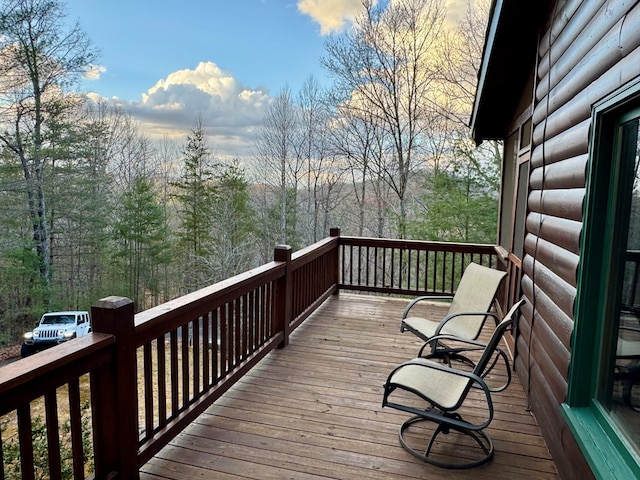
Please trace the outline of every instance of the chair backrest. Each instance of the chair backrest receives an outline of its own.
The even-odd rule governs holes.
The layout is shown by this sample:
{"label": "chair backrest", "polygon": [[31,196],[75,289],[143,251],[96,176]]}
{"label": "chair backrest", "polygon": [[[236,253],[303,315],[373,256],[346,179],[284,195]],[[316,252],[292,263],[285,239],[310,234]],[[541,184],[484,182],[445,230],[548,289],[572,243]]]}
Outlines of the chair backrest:
{"label": "chair backrest", "polygon": [[[488,312],[497,293],[499,287],[506,274],[506,272],[483,266],[472,262],[466,267],[448,310],[448,315],[463,313]],[[448,326],[444,328],[443,332],[456,334],[465,338],[477,338],[485,319],[485,315],[466,315],[458,318]]]}
{"label": "chair backrest", "polygon": [[513,305],[497,326],[485,348],[473,371],[476,375],[481,376],[489,363],[505,332],[510,328],[514,321],[518,310],[525,302],[525,300],[521,300]]}
{"label": "chair backrest", "polygon": [[473,312],[481,312],[488,311],[495,296],[502,280],[506,276],[506,272],[483,266],[472,262],[466,267],[452,301],[449,309],[449,313]]}

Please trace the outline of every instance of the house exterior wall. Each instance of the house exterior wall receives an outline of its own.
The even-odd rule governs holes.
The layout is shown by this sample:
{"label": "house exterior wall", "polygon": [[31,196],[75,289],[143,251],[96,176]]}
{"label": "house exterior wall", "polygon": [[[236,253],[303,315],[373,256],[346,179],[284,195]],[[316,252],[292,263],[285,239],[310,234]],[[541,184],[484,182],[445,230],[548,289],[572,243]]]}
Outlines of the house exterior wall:
{"label": "house exterior wall", "polygon": [[577,272],[580,256],[583,209],[586,187],[593,105],[621,86],[640,76],[640,5],[637,1],[567,0],[553,5],[539,40],[533,115],[533,134],[530,164],[530,178],[523,267],[522,292],[528,303],[523,309],[516,344],[515,368],[529,394],[530,402],[563,478],[584,479],[593,476],[567,425],[560,408],[566,397],[577,286]]}

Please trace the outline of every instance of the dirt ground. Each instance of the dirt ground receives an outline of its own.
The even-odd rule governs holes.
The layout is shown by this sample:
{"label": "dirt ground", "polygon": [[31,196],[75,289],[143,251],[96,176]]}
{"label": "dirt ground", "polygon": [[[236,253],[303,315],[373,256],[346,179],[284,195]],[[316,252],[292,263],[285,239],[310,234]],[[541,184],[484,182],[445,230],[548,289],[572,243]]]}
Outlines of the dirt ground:
{"label": "dirt ground", "polygon": [[0,366],[9,361],[15,360],[20,358],[20,350],[21,346],[19,345],[14,346],[1,348],[0,349]]}

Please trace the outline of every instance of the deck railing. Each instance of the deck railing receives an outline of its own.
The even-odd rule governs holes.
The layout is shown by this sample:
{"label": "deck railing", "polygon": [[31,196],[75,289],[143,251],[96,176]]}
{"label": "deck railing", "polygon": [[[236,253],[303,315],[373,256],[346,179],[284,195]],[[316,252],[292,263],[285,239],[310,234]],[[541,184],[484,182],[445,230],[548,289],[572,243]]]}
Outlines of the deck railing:
{"label": "deck railing", "polygon": [[[95,478],[138,478],[139,468],[145,463],[273,349],[287,346],[291,332],[329,296],[341,289],[387,294],[411,295],[421,293],[445,294],[454,291],[464,267],[472,260],[492,267],[498,264],[493,246],[342,237],[335,228],[329,237],[294,254],[285,246],[276,248],[273,262],[159,306],[134,315],[134,303],[123,297],[106,297],[92,307],[93,334],[0,368],[0,415],[16,411],[22,479],[36,478],[34,447],[32,413],[39,398],[44,397],[48,463],[39,468],[48,470],[48,478],[63,478],[64,464],[56,438],[60,438],[60,413],[56,401],[63,387],[67,393],[71,422],[70,434],[73,478],[85,478],[87,452],[83,440],[81,378],[89,377],[92,444],[93,469]],[[0,439],[0,455],[8,443],[6,432]],[[9,478],[2,465],[0,479]]]}
{"label": "deck railing", "polygon": [[497,255],[494,245],[430,242],[353,237],[340,237],[341,260],[341,276],[340,289],[400,295],[440,294],[445,295],[454,292],[464,270],[471,261],[497,269]]}

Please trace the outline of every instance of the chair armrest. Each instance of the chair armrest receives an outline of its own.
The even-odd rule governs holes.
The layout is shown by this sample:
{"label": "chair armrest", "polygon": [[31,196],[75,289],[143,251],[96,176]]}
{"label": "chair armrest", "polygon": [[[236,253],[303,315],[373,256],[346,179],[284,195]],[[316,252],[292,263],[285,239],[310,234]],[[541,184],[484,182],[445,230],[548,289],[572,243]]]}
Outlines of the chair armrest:
{"label": "chair armrest", "polygon": [[[476,340],[466,339],[450,334],[439,334],[432,337],[423,344],[418,353],[418,357],[426,358],[428,355],[435,354],[439,352],[446,353],[451,353],[455,351],[465,351],[484,350],[487,345]],[[468,345],[465,347],[458,347],[456,348],[447,346],[441,341],[451,341]],[[432,346],[432,352],[426,356],[423,355],[424,351],[428,346]]]}
{"label": "chair armrest", "polygon": [[410,309],[418,303],[424,300],[449,300],[453,299],[453,295],[429,295],[427,296],[421,296],[417,297],[411,301],[403,311],[402,319],[407,318]]}
{"label": "chair armrest", "polygon": [[490,312],[461,312],[459,313],[451,314],[442,319],[439,324],[434,333],[434,335],[439,335],[442,329],[448,322],[454,319],[459,317],[470,316],[477,316],[482,315],[486,317],[488,316],[493,317],[497,324],[500,321],[496,313]]}
{"label": "chair armrest", "polygon": [[[465,354],[475,351],[484,351],[487,345],[476,340],[463,339],[452,335],[441,334],[433,337],[427,342],[423,344],[418,353],[418,357],[426,359],[432,359],[438,361],[444,361],[446,365],[451,366],[451,360],[461,361],[475,369],[475,363]],[[501,357],[504,362],[507,376],[507,381],[503,385],[496,387],[488,387],[490,392],[494,393],[503,391],[509,386],[512,376],[508,358],[506,352],[496,345],[494,353],[496,355],[494,359],[481,374],[482,379],[491,372],[498,362]],[[440,340],[445,341],[454,342],[464,345],[455,347],[445,344]],[[431,353],[424,355],[424,352],[427,347],[433,345]]]}

